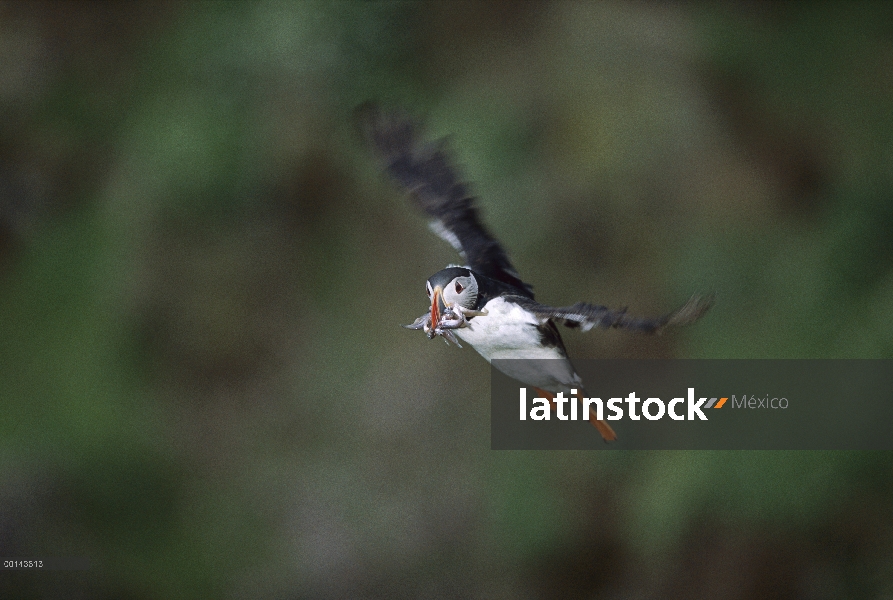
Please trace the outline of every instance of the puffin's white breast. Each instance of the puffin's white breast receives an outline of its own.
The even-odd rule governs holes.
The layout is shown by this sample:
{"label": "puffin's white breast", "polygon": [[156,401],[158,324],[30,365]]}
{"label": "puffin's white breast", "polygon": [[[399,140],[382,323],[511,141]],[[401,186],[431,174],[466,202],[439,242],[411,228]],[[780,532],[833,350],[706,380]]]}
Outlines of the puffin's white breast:
{"label": "puffin's white breast", "polygon": [[536,327],[542,323],[532,314],[524,310],[516,304],[508,302],[501,298],[495,298],[487,303],[484,308],[489,313],[484,316],[477,316],[470,320],[467,326],[453,331],[460,339],[469,343],[488,361],[497,358],[561,358],[560,352],[555,348],[546,348],[541,345],[541,336]]}
{"label": "puffin's white breast", "polygon": [[485,305],[488,315],[474,317],[467,326],[453,331],[459,338],[469,344],[488,361],[495,359],[552,359],[547,362],[536,362],[500,363],[500,370],[520,382],[555,392],[564,391],[579,384],[580,380],[567,358],[558,348],[543,346],[537,326],[544,322],[517,305],[496,297]]}

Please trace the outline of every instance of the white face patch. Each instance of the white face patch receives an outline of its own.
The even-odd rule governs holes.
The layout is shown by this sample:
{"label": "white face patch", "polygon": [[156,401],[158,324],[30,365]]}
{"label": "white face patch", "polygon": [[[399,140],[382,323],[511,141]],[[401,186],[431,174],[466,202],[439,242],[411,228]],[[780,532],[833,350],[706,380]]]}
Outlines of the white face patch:
{"label": "white face patch", "polygon": [[474,308],[478,294],[478,285],[473,275],[455,277],[443,290],[443,300],[445,305],[452,305],[457,304],[465,308],[470,309]]}

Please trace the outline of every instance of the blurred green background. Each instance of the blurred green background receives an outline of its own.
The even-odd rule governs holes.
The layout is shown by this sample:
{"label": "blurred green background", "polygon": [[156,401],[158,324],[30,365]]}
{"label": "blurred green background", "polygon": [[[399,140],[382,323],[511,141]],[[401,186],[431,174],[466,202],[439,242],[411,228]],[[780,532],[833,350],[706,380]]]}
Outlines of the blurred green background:
{"label": "blurred green background", "polygon": [[0,9],[0,553],[4,556],[87,556],[89,572],[0,573],[2,598],[893,598],[893,464],[888,453],[493,452],[489,450],[489,367],[479,356],[398,328],[425,311],[424,279],[457,258],[382,173],[353,130],[352,108],[370,98],[423,117],[433,138],[446,136],[491,228],[544,303],[596,302],[659,315],[697,292],[716,291],[717,307],[698,325],[654,338],[611,331],[564,336],[573,357],[893,357],[893,11],[887,3],[501,3],[2,3]]}

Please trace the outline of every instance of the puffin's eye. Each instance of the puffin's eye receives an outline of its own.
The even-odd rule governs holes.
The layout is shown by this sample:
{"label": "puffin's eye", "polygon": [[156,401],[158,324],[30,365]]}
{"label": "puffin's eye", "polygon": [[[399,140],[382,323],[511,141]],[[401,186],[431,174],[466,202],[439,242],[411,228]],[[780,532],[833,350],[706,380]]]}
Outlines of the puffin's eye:
{"label": "puffin's eye", "polygon": [[456,293],[461,293],[463,290],[464,289],[462,285],[457,281],[456,281],[455,285],[455,289]]}
{"label": "puffin's eye", "polygon": [[431,297],[432,292],[430,286],[429,287],[426,283],[426,293],[429,298]]}

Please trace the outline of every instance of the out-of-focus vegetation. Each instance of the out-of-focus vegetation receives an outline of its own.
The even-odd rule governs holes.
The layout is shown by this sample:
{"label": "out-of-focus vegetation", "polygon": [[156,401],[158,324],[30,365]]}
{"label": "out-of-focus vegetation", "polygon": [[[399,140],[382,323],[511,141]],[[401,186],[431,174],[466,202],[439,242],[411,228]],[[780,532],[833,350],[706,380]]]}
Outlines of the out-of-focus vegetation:
{"label": "out-of-focus vegetation", "polygon": [[653,339],[616,332],[566,335],[571,354],[581,357],[892,357],[893,337],[893,13],[887,3],[768,4],[516,3],[9,3],[0,4],[0,552],[4,556],[88,556],[89,572],[0,573],[0,596],[7,598],[187,598],[474,597],[501,598],[883,598],[893,596],[893,464],[888,453],[489,452],[488,365],[478,356],[398,328],[424,311],[424,278],[457,258],[378,170],[351,127],[352,108],[370,97],[425,117],[433,136],[447,136],[489,223],[544,302],[594,301],[658,314],[698,291],[717,291],[718,305],[698,326]]}

